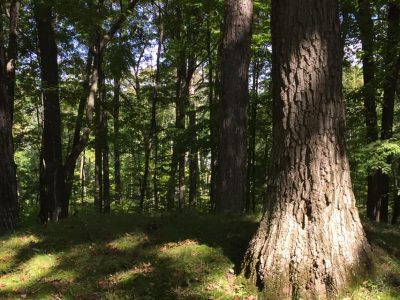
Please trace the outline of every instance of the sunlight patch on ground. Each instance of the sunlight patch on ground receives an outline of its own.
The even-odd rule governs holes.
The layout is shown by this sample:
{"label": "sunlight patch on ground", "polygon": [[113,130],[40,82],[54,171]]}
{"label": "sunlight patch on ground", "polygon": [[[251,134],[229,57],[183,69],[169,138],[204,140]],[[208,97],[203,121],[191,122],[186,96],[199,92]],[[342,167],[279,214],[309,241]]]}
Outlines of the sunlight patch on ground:
{"label": "sunlight patch on ground", "polygon": [[3,291],[11,291],[18,290],[37,281],[45,275],[51,272],[58,264],[56,255],[48,254],[38,254],[33,257],[19,266],[11,273],[6,274],[0,277],[0,286]]}

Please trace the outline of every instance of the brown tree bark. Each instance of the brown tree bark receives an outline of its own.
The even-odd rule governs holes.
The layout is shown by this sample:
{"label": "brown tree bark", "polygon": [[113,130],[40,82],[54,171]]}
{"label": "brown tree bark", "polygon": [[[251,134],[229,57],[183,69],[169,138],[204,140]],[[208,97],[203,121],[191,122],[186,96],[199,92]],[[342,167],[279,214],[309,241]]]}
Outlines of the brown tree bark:
{"label": "brown tree bark", "polygon": [[341,96],[342,73],[338,10],[338,1],[326,0],[298,1],[272,0],[272,42],[273,48],[272,69],[273,91],[273,153],[271,191],[269,195],[269,206],[247,251],[243,265],[244,273],[259,285],[264,287],[267,298],[276,299],[319,299],[334,298],[354,277],[368,269],[370,250],[358,214],[352,189],[344,135],[345,126],[343,102]]}
{"label": "brown tree bark", "polygon": [[216,211],[224,213],[242,213],[244,208],[246,180],[246,163],[247,145],[246,138],[247,116],[247,108],[249,100],[248,87],[248,74],[250,50],[251,30],[253,7],[251,0],[225,0],[225,20],[221,56],[220,116],[219,121],[220,136],[218,147],[218,172],[217,187],[218,195],[216,205]]}
{"label": "brown tree bark", "polygon": [[12,129],[12,122],[10,105],[11,105],[7,92],[7,64],[4,39],[2,19],[0,21],[0,142],[0,196],[0,232],[16,228],[18,221],[18,216],[19,212],[18,205],[16,169],[14,161],[14,155]]}
{"label": "brown tree bark", "polygon": [[50,220],[54,221],[58,220],[65,194],[64,175],[62,156],[61,133],[61,121],[58,77],[57,48],[54,35],[52,11],[51,5],[46,3],[41,0],[34,1],[34,12],[38,33],[40,56],[40,62],[43,102],[43,121],[41,167],[40,184],[42,187],[42,191],[40,199],[41,204],[40,207],[39,217],[42,222]]}

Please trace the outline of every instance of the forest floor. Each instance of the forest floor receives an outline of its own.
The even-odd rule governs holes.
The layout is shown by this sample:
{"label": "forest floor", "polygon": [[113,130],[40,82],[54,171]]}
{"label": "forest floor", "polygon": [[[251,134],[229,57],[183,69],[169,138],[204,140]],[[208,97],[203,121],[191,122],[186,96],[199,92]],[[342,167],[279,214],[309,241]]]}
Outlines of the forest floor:
{"label": "forest floor", "polygon": [[[81,213],[66,220],[45,226],[36,224],[26,224],[19,230],[0,239],[0,299],[215,299],[261,299],[256,288],[239,274],[240,263],[252,234],[256,230],[259,217],[251,216],[222,218],[217,216],[188,214],[161,216],[149,216],[131,215],[120,213],[109,216]],[[363,279],[341,298],[346,299],[400,299],[400,229],[388,226],[368,224],[364,224],[374,249],[376,265],[375,273],[368,279]]]}

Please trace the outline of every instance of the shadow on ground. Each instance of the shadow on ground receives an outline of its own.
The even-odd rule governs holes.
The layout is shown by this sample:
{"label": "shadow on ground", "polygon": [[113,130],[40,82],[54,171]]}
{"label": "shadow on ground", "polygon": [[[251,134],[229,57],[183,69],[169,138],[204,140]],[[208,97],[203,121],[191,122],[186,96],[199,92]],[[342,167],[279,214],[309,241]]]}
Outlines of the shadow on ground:
{"label": "shadow on ground", "polygon": [[240,269],[240,263],[252,234],[257,229],[257,219],[249,217],[233,217],[221,218],[213,216],[201,216],[194,214],[186,214],[151,217],[136,215],[119,214],[108,216],[80,215],[58,223],[45,226],[36,225],[27,230],[23,229],[3,239],[0,252],[0,299],[180,299],[208,299],[213,297],[223,299],[231,299],[236,296],[243,297],[257,292],[254,286],[234,274]]}

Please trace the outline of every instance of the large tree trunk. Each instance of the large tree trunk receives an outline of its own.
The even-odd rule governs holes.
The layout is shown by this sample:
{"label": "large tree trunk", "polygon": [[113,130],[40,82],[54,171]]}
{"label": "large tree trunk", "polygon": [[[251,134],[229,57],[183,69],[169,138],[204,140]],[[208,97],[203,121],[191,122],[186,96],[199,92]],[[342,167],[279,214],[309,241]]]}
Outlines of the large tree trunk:
{"label": "large tree trunk", "polygon": [[7,230],[13,229],[17,226],[18,220],[18,202],[17,191],[16,168],[14,161],[14,155],[12,131],[12,119],[10,114],[11,110],[7,92],[7,81],[6,58],[4,46],[3,24],[0,19],[0,142],[0,196],[0,232]]}
{"label": "large tree trunk", "polygon": [[341,58],[338,12],[338,1],[326,0],[298,1],[273,0],[272,5],[273,81],[273,169],[269,205],[258,230],[251,242],[244,261],[244,273],[265,289],[267,296],[272,299],[323,299],[333,297],[357,276],[369,267],[370,247],[365,237],[355,204],[346,152],[344,133],[345,128],[344,109],[341,97]]}
{"label": "large tree trunk", "polygon": [[251,30],[253,7],[251,0],[225,0],[225,19],[221,57],[221,78],[220,97],[221,113],[219,121],[220,137],[218,147],[218,169],[217,189],[218,193],[216,205],[216,211],[226,213],[243,213],[245,195],[246,181],[246,162],[247,146],[246,137],[247,115],[247,108],[249,100],[248,89],[248,74],[250,50]]}
{"label": "large tree trunk", "polygon": [[57,221],[61,210],[61,206],[64,201],[64,174],[62,158],[61,131],[61,120],[58,81],[57,49],[52,22],[52,7],[40,0],[36,0],[34,10],[35,18],[38,30],[40,57],[40,63],[42,86],[44,118],[43,121],[41,168],[40,185],[42,186],[41,201],[42,205],[39,214],[40,221],[45,222],[49,219],[53,221]]}

